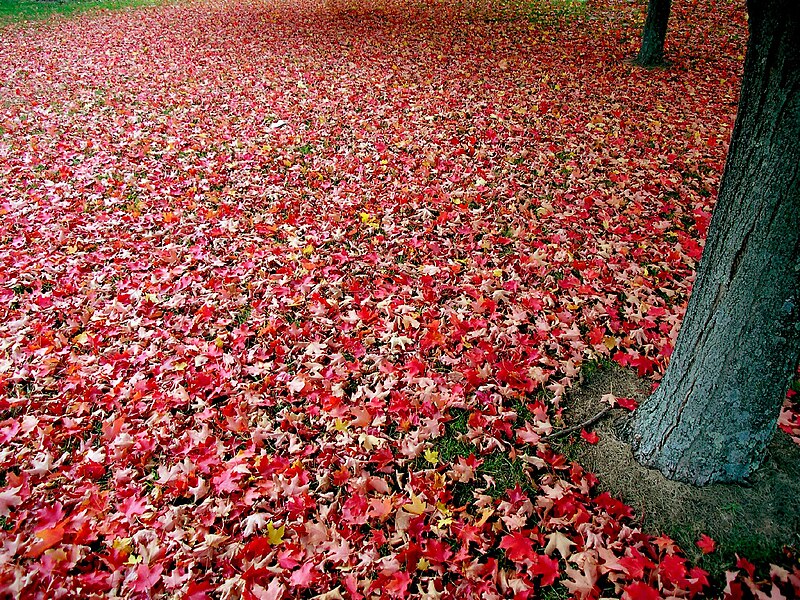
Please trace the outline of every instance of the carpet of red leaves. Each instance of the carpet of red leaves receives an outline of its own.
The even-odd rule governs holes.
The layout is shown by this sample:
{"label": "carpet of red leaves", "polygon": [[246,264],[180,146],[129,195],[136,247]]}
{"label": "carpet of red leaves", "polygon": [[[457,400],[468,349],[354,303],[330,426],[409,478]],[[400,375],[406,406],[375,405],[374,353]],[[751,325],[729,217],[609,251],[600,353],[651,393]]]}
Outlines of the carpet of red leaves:
{"label": "carpet of red leaves", "polygon": [[[587,359],[610,358],[657,378],[670,352],[708,224],[735,112],[746,27],[742,3],[714,0],[678,2],[669,34],[669,70],[644,71],[630,66],[643,16],[640,2],[590,0],[585,11],[550,19],[520,7],[477,2],[348,2],[208,0],[4,28],[0,38],[0,594],[29,598],[154,597],[199,598],[533,598],[559,588],[579,598],[610,596],[638,599],[703,596],[706,577],[671,540],[642,534],[624,504],[595,490],[596,478],[555,453],[541,440],[552,428],[563,394]],[[497,450],[515,458],[531,484],[493,498],[480,461]],[[431,448],[457,409],[468,415],[463,441],[475,445],[476,455],[443,460]],[[729,592],[799,589],[798,574],[776,568],[761,582],[746,569],[730,575]],[[473,499],[461,506],[452,495],[456,485],[473,484]],[[797,417],[787,409],[781,426],[797,433]]]}

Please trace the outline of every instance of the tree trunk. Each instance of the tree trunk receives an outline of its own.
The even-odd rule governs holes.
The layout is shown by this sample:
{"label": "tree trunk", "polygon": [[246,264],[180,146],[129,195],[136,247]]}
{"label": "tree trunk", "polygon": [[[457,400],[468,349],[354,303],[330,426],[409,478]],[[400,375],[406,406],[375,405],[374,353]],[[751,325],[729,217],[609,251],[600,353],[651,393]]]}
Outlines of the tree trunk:
{"label": "tree trunk", "polygon": [[668,477],[696,484],[743,481],[760,465],[800,355],[800,4],[795,0],[748,0],[750,31],[739,110],[719,194],[701,264],[671,362],[657,391],[634,415],[631,440],[636,458],[643,464],[659,469]]}
{"label": "tree trunk", "polygon": [[643,31],[641,47],[636,60],[637,64],[644,67],[656,67],[664,64],[664,46],[671,6],[671,0],[649,0],[647,15]]}

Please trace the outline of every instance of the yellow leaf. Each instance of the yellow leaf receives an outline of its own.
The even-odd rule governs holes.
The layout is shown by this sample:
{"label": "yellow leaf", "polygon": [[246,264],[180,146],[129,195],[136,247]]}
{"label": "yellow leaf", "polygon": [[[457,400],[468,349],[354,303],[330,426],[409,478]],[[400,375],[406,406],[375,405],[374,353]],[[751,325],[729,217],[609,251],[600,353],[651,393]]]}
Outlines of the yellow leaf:
{"label": "yellow leaf", "polygon": [[133,566],[131,565],[136,565],[142,562],[142,557],[138,555],[135,554],[131,554],[128,558],[126,562],[123,564]]}
{"label": "yellow leaf", "polygon": [[418,560],[417,567],[416,565],[417,570],[423,571],[427,570],[430,566],[430,563],[425,558],[421,558]]}
{"label": "yellow leaf", "polygon": [[427,503],[417,496],[412,494],[411,498],[412,502],[404,505],[403,508],[408,512],[412,514],[419,515],[423,514],[427,507]]}
{"label": "yellow leaf", "polygon": [[371,435],[367,434],[360,434],[359,437],[359,442],[367,451],[371,451],[375,447],[379,447],[381,444],[381,439]]}
{"label": "yellow leaf", "polygon": [[426,461],[434,465],[438,463],[439,455],[438,451],[434,451],[429,449],[424,452],[424,456]]}
{"label": "yellow leaf", "polygon": [[335,430],[341,432],[345,432],[349,429],[349,424],[345,421],[344,421],[340,418],[336,418],[335,422],[334,427]]}
{"label": "yellow leaf", "polygon": [[502,277],[503,273],[504,272],[500,269],[494,269],[492,272],[493,275],[498,278]]}
{"label": "yellow leaf", "polygon": [[285,530],[285,524],[276,529],[271,521],[267,525],[268,542],[272,545],[278,545],[282,543]]}
{"label": "yellow leaf", "polygon": [[368,213],[360,213],[361,222],[372,228],[377,228],[381,226],[377,219]]}
{"label": "yellow leaf", "polygon": [[314,253],[314,249],[313,245],[309,244],[303,250],[303,254],[307,256],[309,256]]}
{"label": "yellow leaf", "polygon": [[61,548],[52,548],[45,551],[44,555],[54,562],[62,562],[67,560],[68,556],[66,552]]}
{"label": "yellow leaf", "polygon": [[489,518],[494,512],[494,508],[487,507],[482,510],[482,516],[480,520],[476,524],[477,528],[483,526]]}
{"label": "yellow leaf", "polygon": [[117,550],[124,553],[130,553],[132,550],[132,538],[127,537],[125,538],[117,538],[112,542],[112,547]]}
{"label": "yellow leaf", "polygon": [[448,517],[444,518],[440,518],[437,524],[438,529],[443,529],[450,526],[453,522],[453,518],[451,517]]}
{"label": "yellow leaf", "polygon": [[617,341],[616,337],[606,336],[603,341],[604,345],[610,350],[614,349],[617,345]]}

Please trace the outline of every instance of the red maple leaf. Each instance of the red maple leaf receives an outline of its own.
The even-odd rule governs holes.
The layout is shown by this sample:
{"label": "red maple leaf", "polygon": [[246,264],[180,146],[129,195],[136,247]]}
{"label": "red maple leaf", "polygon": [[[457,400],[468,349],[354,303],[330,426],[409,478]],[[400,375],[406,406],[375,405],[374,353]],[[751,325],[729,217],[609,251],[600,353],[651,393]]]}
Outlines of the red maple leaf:
{"label": "red maple leaf", "polygon": [[521,562],[527,559],[531,559],[535,554],[533,548],[533,542],[530,537],[524,534],[524,530],[520,530],[505,536],[501,541],[499,547],[506,550],[508,558],[516,562]]}
{"label": "red maple leaf", "polygon": [[393,573],[389,581],[384,588],[392,597],[401,598],[405,598],[407,595],[408,586],[410,585],[411,579],[410,575],[404,571],[399,571],[394,573]]}
{"label": "red maple leaf", "polygon": [[619,564],[622,566],[629,577],[634,580],[641,579],[644,577],[645,570],[651,568],[655,565],[648,559],[636,548],[628,548],[624,557],[618,559]]}
{"label": "red maple leaf", "polygon": [[546,555],[535,554],[532,560],[533,563],[528,571],[533,575],[540,575],[542,578],[540,582],[542,586],[546,586],[551,585],[555,582],[559,575],[558,561]]}
{"label": "red maple leaf", "polygon": [[714,539],[705,534],[701,534],[700,539],[696,542],[696,546],[701,550],[703,554],[710,554],[716,550],[716,543]]}
{"label": "red maple leaf", "polygon": [[624,587],[623,600],[660,600],[662,596],[657,590],[643,582],[636,582]]}
{"label": "red maple leaf", "polygon": [[617,404],[621,407],[626,409],[630,411],[636,410],[638,407],[638,402],[631,398],[621,397],[623,398],[617,398]]}
{"label": "red maple leaf", "polygon": [[658,569],[663,581],[676,585],[685,582],[687,573],[686,566],[686,559],[674,554],[665,556],[660,562]]}

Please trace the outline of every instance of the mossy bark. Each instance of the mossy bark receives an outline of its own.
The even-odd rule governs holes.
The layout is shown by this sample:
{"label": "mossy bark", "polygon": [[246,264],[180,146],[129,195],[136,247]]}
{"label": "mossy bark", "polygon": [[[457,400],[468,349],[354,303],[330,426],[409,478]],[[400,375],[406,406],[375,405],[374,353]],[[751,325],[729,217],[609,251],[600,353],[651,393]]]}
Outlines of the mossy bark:
{"label": "mossy bark", "polygon": [[664,48],[671,6],[671,0],[649,0],[646,20],[643,30],[641,47],[635,62],[641,66],[649,68],[664,65]]}
{"label": "mossy bark", "polygon": [[636,412],[632,428],[634,454],[641,463],[661,470],[667,477],[698,485],[745,480],[759,465],[776,426],[779,411],[800,356],[800,4],[795,0],[749,0],[750,32],[738,112],[719,195],[694,288],[670,364],[658,391]]}

